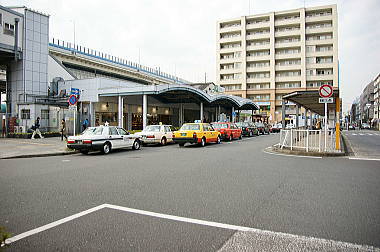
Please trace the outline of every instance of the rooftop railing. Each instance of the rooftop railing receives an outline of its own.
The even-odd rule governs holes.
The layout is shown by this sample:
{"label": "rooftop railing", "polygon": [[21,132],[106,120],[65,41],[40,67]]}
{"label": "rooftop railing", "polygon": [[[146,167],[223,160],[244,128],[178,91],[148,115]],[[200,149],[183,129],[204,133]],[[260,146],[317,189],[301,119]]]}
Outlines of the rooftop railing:
{"label": "rooftop railing", "polygon": [[127,68],[140,72],[145,73],[151,76],[161,78],[172,82],[178,84],[186,84],[190,83],[190,82],[173,75],[160,71],[160,69],[156,69],[139,64],[125,59],[108,54],[92,49],[79,45],[73,44],[69,42],[65,42],[65,41],[53,38],[51,42],[49,42],[49,46],[69,51],[76,54],[79,54],[118,65]]}

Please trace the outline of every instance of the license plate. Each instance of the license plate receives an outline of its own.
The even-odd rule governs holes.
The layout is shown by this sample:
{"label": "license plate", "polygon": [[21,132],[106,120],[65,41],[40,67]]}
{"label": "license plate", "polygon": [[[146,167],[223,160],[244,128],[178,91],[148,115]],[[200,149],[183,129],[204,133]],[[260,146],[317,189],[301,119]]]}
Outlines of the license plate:
{"label": "license plate", "polygon": [[186,133],[181,133],[181,136],[186,136],[188,134]]}
{"label": "license plate", "polygon": [[82,144],[82,140],[77,140],[78,145],[79,144]]}
{"label": "license plate", "polygon": [[142,138],[145,139],[146,139],[146,135],[143,135]]}

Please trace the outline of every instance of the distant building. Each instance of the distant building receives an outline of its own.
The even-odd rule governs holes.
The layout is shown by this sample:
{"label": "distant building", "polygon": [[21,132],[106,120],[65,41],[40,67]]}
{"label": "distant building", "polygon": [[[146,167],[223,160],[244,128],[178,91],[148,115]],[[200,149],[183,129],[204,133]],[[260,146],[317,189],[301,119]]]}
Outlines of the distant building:
{"label": "distant building", "polygon": [[193,87],[197,88],[207,93],[208,94],[217,94],[224,93],[225,89],[223,87],[219,86],[212,82],[208,82],[204,83],[189,83],[188,85],[192,86]]}
{"label": "distant building", "polygon": [[350,116],[350,123],[358,125],[360,121],[360,97],[357,97],[353,102],[351,107]]}
{"label": "distant building", "polygon": [[378,130],[380,130],[380,97],[379,93],[380,89],[380,73],[375,79],[373,83],[374,85],[374,114],[373,121],[374,127]]}
{"label": "distant building", "polygon": [[374,117],[374,81],[371,81],[364,89],[360,97],[360,105],[361,123],[366,123],[371,124]]}

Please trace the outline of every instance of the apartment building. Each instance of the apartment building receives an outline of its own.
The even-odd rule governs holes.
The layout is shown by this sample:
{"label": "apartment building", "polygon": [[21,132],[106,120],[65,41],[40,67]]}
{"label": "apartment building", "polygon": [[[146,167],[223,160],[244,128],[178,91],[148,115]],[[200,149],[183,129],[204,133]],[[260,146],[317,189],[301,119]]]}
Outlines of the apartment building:
{"label": "apartment building", "polygon": [[374,80],[373,82],[374,86],[374,108],[373,115],[374,113],[373,121],[373,125],[375,129],[380,130],[380,94],[379,96],[380,90],[380,73]]}
{"label": "apartment building", "polygon": [[[298,9],[247,16],[217,22],[217,56],[216,83],[224,88],[226,93],[252,99],[260,105],[263,114],[267,115],[271,122],[281,121],[281,112],[282,96],[295,91],[304,90],[316,90],[323,84],[331,84],[338,90],[338,39],[337,10],[336,5],[324,6]],[[295,112],[294,105],[288,105],[286,114],[289,115]]]}

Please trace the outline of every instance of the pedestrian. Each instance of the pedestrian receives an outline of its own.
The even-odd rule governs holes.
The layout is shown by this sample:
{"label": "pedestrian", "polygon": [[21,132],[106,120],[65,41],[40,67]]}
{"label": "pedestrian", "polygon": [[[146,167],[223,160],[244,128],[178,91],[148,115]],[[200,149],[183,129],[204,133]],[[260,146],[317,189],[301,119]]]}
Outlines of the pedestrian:
{"label": "pedestrian", "polygon": [[89,123],[87,118],[86,118],[83,123],[82,125],[83,129],[83,131],[87,128]]}
{"label": "pedestrian", "polygon": [[61,130],[60,128],[61,134],[61,141],[63,141],[63,137],[64,139],[64,136],[67,141],[66,128],[66,124],[64,119],[62,119],[61,122]]}
{"label": "pedestrian", "polygon": [[41,133],[39,129],[40,125],[40,117],[37,117],[37,118],[34,125],[32,127],[33,133],[31,139],[35,139],[35,134],[37,133],[40,137],[41,139],[44,138]]}

